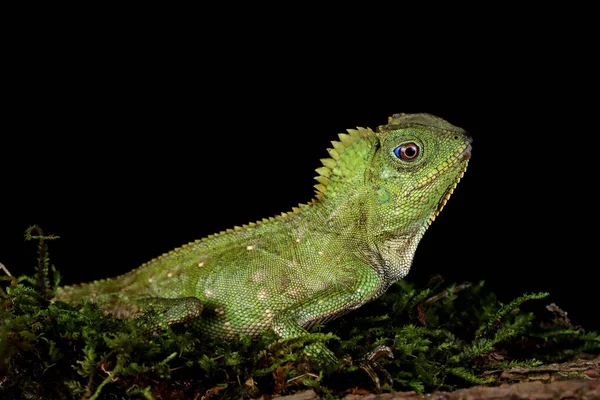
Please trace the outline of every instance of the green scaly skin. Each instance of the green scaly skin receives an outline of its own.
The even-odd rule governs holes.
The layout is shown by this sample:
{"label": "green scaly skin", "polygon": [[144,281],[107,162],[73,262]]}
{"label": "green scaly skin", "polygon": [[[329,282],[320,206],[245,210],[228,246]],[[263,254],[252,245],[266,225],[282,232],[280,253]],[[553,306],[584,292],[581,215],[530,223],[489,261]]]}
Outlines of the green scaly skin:
{"label": "green scaly skin", "polygon": [[[375,131],[361,128],[339,135],[318,173],[315,199],[281,215],[225,231],[185,245],[159,257],[122,276],[86,284],[59,288],[55,299],[75,303],[82,300],[94,301],[105,311],[124,318],[143,315],[145,310],[157,309],[160,320],[149,321],[156,327],[185,321],[200,334],[218,338],[233,339],[240,333],[255,336],[270,329],[283,339],[298,337],[316,323],[325,323],[378,297],[392,284],[405,276],[409,271],[417,245],[428,227],[442,209],[466,169],[471,152],[471,140],[464,130],[430,114],[396,114]],[[315,359],[333,363],[335,357],[324,345],[307,346],[306,352]]]}

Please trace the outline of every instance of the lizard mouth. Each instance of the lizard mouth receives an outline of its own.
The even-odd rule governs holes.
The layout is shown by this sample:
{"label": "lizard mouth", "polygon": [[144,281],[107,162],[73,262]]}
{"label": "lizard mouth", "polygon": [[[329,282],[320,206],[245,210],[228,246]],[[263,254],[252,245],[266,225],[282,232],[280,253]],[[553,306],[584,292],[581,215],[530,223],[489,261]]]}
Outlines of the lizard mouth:
{"label": "lizard mouth", "polygon": [[[471,157],[472,148],[471,144],[467,144],[469,145],[459,154],[458,159],[461,160],[466,161],[470,159]],[[462,174],[464,174],[464,169],[466,169],[466,165],[465,167],[461,173]]]}

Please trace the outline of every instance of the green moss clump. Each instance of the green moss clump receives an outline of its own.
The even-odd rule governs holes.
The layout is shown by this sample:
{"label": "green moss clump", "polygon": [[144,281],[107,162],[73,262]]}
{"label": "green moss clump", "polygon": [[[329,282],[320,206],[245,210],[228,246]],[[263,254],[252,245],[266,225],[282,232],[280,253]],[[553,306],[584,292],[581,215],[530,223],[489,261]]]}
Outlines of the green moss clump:
{"label": "green moss clump", "polygon": [[[439,278],[423,288],[401,280],[379,299],[327,325],[326,333],[319,333],[319,326],[309,334],[294,340],[280,340],[268,332],[256,341],[243,336],[233,343],[225,343],[196,336],[181,324],[151,335],[134,322],[105,315],[92,303],[84,303],[76,307],[50,300],[60,278],[49,262],[46,236],[35,226],[27,231],[28,238],[38,240],[39,263],[34,277],[4,278],[8,285],[0,301],[0,398],[102,399],[119,398],[247,398],[288,393],[313,387],[323,397],[336,398],[351,392],[357,393],[375,390],[373,380],[361,367],[360,359],[378,346],[389,346],[394,358],[380,357],[373,364],[373,370],[383,378],[388,373],[392,381],[383,385],[383,390],[414,390],[421,393],[442,389],[449,390],[494,381],[483,372],[514,366],[534,366],[549,362],[564,361],[582,352],[599,352],[600,336],[571,324],[555,305],[547,311],[539,305],[548,293],[526,294],[505,305],[492,294],[485,291],[483,282],[446,285]],[[347,360],[344,367],[332,372],[319,371],[304,358],[303,347],[316,341],[326,343],[340,358]]]}

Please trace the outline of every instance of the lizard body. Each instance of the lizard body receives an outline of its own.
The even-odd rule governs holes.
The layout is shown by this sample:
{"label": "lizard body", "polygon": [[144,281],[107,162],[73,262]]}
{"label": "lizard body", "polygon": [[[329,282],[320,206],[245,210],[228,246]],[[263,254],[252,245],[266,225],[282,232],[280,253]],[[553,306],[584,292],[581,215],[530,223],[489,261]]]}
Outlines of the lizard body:
{"label": "lizard body", "polygon": [[[152,307],[161,312],[161,323],[169,324],[186,321],[200,333],[211,337],[234,338],[240,333],[255,336],[270,329],[283,338],[298,337],[315,323],[325,323],[378,297],[392,284],[407,274],[420,239],[445,204],[466,169],[471,152],[471,139],[463,130],[429,114],[396,114],[375,131],[359,128],[339,135],[318,173],[315,199],[281,215],[239,227],[190,243],[154,259],[134,270],[118,277],[85,284],[58,288],[55,299],[73,303],[87,299],[119,317],[134,317]],[[327,354],[328,350],[315,345],[314,352]]]}

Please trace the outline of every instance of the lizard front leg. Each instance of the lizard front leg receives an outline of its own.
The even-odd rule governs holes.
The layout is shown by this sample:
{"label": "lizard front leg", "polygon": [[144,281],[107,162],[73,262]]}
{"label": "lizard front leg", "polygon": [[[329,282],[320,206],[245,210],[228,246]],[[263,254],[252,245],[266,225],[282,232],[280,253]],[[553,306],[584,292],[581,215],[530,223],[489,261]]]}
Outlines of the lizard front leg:
{"label": "lizard front leg", "polygon": [[[306,329],[299,325],[297,319],[291,315],[286,315],[282,313],[274,317],[272,330],[280,337],[284,339],[293,339],[309,333]],[[330,350],[322,343],[318,342],[309,345],[304,348],[304,353],[314,362],[321,367],[327,367],[329,368],[337,366],[338,360],[334,353]]]}
{"label": "lizard front leg", "polygon": [[[292,339],[308,333],[306,328],[316,323],[325,323],[359,307],[377,296],[382,286],[382,281],[373,269],[364,264],[358,264],[353,266],[351,275],[345,279],[340,279],[329,286],[309,296],[296,304],[281,311],[274,316],[272,324],[273,331],[283,339]],[[321,343],[313,343],[304,349],[305,354],[319,365],[329,367],[337,365],[338,361],[334,354],[325,346]]]}

